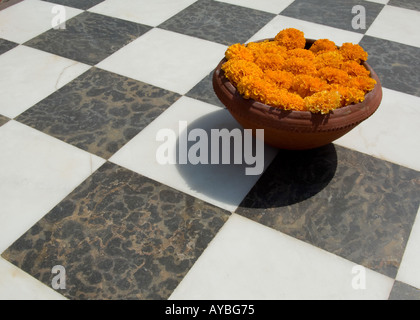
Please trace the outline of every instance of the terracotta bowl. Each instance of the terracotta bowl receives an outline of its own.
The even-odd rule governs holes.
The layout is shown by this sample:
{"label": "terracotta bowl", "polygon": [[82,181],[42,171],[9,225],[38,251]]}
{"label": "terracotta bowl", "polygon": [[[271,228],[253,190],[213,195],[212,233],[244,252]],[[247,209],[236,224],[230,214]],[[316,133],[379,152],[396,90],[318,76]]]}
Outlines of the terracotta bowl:
{"label": "terracotta bowl", "polygon": [[[245,129],[259,129],[264,129],[264,142],[276,148],[292,150],[302,150],[311,149],[327,145],[347,133],[372,115],[380,105],[382,98],[382,89],[380,81],[374,70],[367,63],[363,64],[371,73],[371,77],[377,81],[373,90],[367,94],[363,102],[351,105],[337,109],[325,115],[312,113],[308,111],[287,111],[269,106],[251,99],[244,99],[239,93],[236,88],[225,76],[221,67],[227,60],[223,59],[216,68],[213,77],[213,87],[216,94],[232,115]],[[311,46],[315,40],[307,40],[307,49]]]}

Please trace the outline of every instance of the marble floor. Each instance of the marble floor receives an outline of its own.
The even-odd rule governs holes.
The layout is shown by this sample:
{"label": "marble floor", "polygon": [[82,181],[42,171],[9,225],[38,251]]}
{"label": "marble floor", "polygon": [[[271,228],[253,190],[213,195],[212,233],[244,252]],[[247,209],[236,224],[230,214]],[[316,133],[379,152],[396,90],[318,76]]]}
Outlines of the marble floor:
{"label": "marble floor", "polygon": [[[407,0],[98,0],[0,1],[0,299],[36,299],[241,300],[379,300],[420,299],[420,61],[420,2]],[[156,156],[162,146],[159,136],[163,129],[174,132],[175,139],[166,141],[172,151],[188,130],[232,129],[240,127],[215,96],[211,83],[212,73],[229,45],[274,37],[279,31],[291,27],[303,30],[307,39],[329,38],[339,45],[346,42],[359,43],[369,54],[369,63],[378,74],[383,87],[383,99],[377,113],[345,136],[324,147],[307,151],[286,151],[264,146],[263,172],[258,175],[245,175],[248,164],[162,164]]]}

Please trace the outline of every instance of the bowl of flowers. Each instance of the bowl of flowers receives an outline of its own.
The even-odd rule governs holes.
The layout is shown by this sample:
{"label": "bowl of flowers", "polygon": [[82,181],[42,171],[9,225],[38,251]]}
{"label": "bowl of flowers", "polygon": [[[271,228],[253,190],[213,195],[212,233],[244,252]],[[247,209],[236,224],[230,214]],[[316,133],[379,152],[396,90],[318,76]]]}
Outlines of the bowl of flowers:
{"label": "bowl of flowers", "polygon": [[294,28],[281,30],[274,38],[243,44],[234,44],[227,49],[224,59],[219,63],[213,75],[213,87],[216,94],[232,115],[245,129],[264,129],[264,143],[281,149],[296,150],[314,149],[330,143],[347,133],[372,115],[380,105],[382,98],[382,89],[378,76],[367,62],[368,55],[359,44],[345,43],[340,47],[328,39],[311,40],[304,37],[304,33]]}

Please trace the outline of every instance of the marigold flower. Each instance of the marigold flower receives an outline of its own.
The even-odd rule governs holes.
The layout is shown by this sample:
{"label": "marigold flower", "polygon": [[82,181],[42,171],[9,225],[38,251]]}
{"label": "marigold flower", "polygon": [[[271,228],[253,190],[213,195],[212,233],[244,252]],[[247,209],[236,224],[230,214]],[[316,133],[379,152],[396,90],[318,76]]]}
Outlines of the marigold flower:
{"label": "marigold flower", "polygon": [[307,74],[311,75],[316,74],[317,71],[315,66],[313,62],[302,58],[297,58],[293,57],[291,58],[286,60],[283,66],[283,70],[290,72],[296,75],[301,74]]}
{"label": "marigold flower", "polygon": [[315,113],[328,114],[329,112],[338,108],[341,106],[341,98],[340,94],[336,91],[322,91],[317,93],[316,93],[311,96],[305,98],[304,100],[306,109],[311,112]]}
{"label": "marigold flower", "polygon": [[237,43],[237,44],[232,45],[226,50],[225,55],[226,59],[230,60],[231,59],[237,59],[250,61],[254,61],[254,56],[251,50],[248,49],[245,45]]}
{"label": "marigold flower", "polygon": [[260,54],[257,58],[256,56],[255,62],[263,71],[268,70],[278,70],[282,69],[285,62],[283,55],[276,53],[260,53]]}
{"label": "marigold flower", "polygon": [[366,92],[369,92],[374,89],[375,86],[377,82],[372,78],[370,77],[360,76],[358,77],[354,77],[349,80],[347,86],[359,89],[360,90],[362,90]]}
{"label": "marigold flower", "polygon": [[291,90],[299,95],[304,98],[318,92],[324,91],[329,89],[330,87],[326,81],[322,79],[308,75],[297,75],[293,80],[293,82],[290,88]]}
{"label": "marigold flower", "polygon": [[365,77],[370,75],[370,71],[368,70],[362,65],[355,61],[351,60],[352,61],[347,61],[342,64],[341,69],[342,70],[346,72],[351,76],[353,77],[357,77],[360,76]]}
{"label": "marigold flower", "polygon": [[364,51],[364,50],[360,45],[356,44],[349,43],[345,43],[340,47],[339,52],[341,53],[345,60],[353,60],[358,62],[365,61],[368,59],[368,53]]}
{"label": "marigold flower", "polygon": [[278,70],[266,70],[265,73],[265,77],[266,81],[270,82],[276,85],[277,87],[285,89],[289,89],[291,86],[293,82],[294,76],[292,73],[286,71]]}
{"label": "marigold flower", "polygon": [[253,53],[255,58],[261,54],[267,53],[278,54],[282,54],[286,56],[287,49],[285,47],[281,46],[276,42],[267,40],[268,41],[259,42],[255,43],[251,42],[252,43],[247,44],[247,48]]}
{"label": "marigold flower", "polygon": [[325,53],[326,52],[339,50],[334,42],[327,39],[319,39],[313,43],[309,50],[314,53],[317,54]]}
{"label": "marigold flower", "polygon": [[226,78],[236,86],[244,76],[251,76],[255,78],[255,79],[262,78],[264,75],[263,71],[254,63],[249,61],[236,59],[232,59],[223,64],[222,69],[225,73]]}
{"label": "marigold flower", "polygon": [[299,49],[304,49],[306,44],[306,40],[302,31],[293,28],[289,28],[281,31],[276,35],[275,40],[278,44],[285,47],[289,50],[296,49],[301,48]]}
{"label": "marigold flower", "polygon": [[337,51],[324,51],[326,52],[320,54],[315,57],[314,62],[315,66],[317,69],[321,69],[327,67],[331,67],[339,69],[342,65],[344,61],[344,59],[342,55]]}
{"label": "marigold flower", "polygon": [[291,57],[302,58],[308,60],[312,60],[316,57],[315,56],[311,51],[304,49],[292,49],[287,52],[287,58],[293,58]]}
{"label": "marigold flower", "polygon": [[334,68],[330,67],[326,67],[319,70],[318,73],[320,77],[321,78],[327,81],[328,83],[333,84],[346,84],[349,80],[349,76],[346,72],[339,69]]}
{"label": "marigold flower", "polygon": [[340,94],[341,98],[341,107],[346,106],[354,103],[355,104],[364,101],[365,97],[365,92],[357,88],[348,87],[337,85],[336,84],[331,86],[333,91],[334,90],[336,91]]}

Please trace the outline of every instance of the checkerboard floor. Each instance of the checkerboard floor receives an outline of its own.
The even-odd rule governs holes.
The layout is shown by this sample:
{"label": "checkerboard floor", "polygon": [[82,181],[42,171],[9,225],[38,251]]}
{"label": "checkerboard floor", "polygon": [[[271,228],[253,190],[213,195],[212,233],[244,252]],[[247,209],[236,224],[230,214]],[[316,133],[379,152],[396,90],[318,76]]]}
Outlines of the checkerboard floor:
{"label": "checkerboard floor", "polygon": [[[420,299],[420,141],[420,37],[420,4],[409,0],[109,0],[0,1],[0,253],[0,299],[408,299]],[[266,146],[264,152],[264,172],[258,176],[244,175],[245,165],[160,165],[155,158],[161,143],[156,138],[160,129],[178,130],[180,121],[187,121],[189,129],[233,129],[239,126],[214,95],[210,76],[229,45],[272,37],[287,27],[299,28],[309,39],[328,38],[339,44],[346,42],[360,43],[370,55],[369,62],[381,78],[384,94],[382,104],[374,115],[345,136],[327,146],[314,150],[297,152],[278,150]],[[365,10],[367,27],[353,30],[354,8],[361,5]],[[65,268],[65,288],[53,289],[56,264]],[[53,20],[61,23],[59,28],[52,28]]]}

